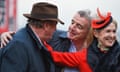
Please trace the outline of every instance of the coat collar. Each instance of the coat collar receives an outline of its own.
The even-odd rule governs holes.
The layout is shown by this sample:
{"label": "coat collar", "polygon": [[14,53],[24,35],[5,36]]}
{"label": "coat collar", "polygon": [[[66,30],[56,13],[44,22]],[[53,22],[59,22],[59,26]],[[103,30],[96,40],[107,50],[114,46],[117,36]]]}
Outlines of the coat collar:
{"label": "coat collar", "polygon": [[37,46],[39,49],[44,48],[46,50],[47,50],[43,44],[42,45],[38,38],[33,31],[27,23],[26,28],[28,32],[31,37],[31,39],[32,37],[35,42],[36,42]]}

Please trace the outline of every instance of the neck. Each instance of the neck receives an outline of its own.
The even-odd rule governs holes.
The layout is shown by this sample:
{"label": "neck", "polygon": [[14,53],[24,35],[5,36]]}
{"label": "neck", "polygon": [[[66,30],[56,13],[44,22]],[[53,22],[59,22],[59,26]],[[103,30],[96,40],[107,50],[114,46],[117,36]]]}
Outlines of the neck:
{"label": "neck", "polygon": [[75,46],[77,51],[79,51],[87,46],[84,45],[84,43],[86,41],[82,40],[72,40],[72,41]]}
{"label": "neck", "polygon": [[109,51],[109,48],[107,47],[105,47],[100,44],[98,44],[98,48],[101,49],[99,50],[105,53]]}

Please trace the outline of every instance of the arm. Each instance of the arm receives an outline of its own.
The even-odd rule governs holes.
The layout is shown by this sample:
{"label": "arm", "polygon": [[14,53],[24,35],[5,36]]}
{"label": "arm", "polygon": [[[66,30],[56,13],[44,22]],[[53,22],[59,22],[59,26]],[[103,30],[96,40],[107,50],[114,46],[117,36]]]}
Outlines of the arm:
{"label": "arm", "polygon": [[71,67],[77,67],[81,65],[82,63],[82,61],[86,60],[84,59],[85,57],[86,49],[84,49],[81,51],[72,53],[72,52],[67,53],[69,52],[61,52],[53,51],[51,47],[50,46],[46,46],[50,52],[52,56],[54,62],[60,65],[65,65]]}
{"label": "arm", "polygon": [[12,35],[16,33],[12,31],[8,31],[10,32],[5,32],[1,34],[0,41],[1,39],[1,43],[0,46],[1,44],[0,48],[4,48],[2,47],[6,46],[7,42],[8,44],[11,39],[12,41]]}
{"label": "arm", "polygon": [[79,67],[80,64],[82,60],[81,52],[71,53],[65,52],[61,52],[51,51],[52,59],[53,57],[54,62],[61,65],[65,65],[71,67]]}

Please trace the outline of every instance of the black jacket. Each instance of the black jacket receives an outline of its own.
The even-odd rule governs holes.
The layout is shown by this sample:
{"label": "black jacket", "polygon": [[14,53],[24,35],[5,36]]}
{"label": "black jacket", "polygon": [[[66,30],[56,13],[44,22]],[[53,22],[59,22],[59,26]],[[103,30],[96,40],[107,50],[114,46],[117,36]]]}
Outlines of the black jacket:
{"label": "black jacket", "polygon": [[97,40],[95,39],[89,47],[88,50],[88,62],[93,71],[94,72],[120,72],[120,46],[116,40],[115,44],[111,47],[110,46],[110,50],[106,53],[101,52],[97,46],[98,44]]}
{"label": "black jacket", "polygon": [[41,45],[37,38],[34,34],[30,27],[27,24],[26,28],[24,28],[19,31],[13,36],[13,40],[11,40],[9,44],[4,48],[2,50],[1,58],[0,62],[1,60],[0,68],[0,72],[54,72],[54,64],[51,58],[49,53],[45,47]]}

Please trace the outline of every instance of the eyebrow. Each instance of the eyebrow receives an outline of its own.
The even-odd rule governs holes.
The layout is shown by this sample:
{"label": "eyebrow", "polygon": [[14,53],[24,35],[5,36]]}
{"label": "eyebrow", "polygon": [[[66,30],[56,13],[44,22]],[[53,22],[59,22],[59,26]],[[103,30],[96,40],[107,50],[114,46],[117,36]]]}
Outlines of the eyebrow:
{"label": "eyebrow", "polygon": [[71,21],[76,23],[78,25],[82,27],[83,29],[84,26],[82,24],[78,23],[74,20],[72,19]]}

